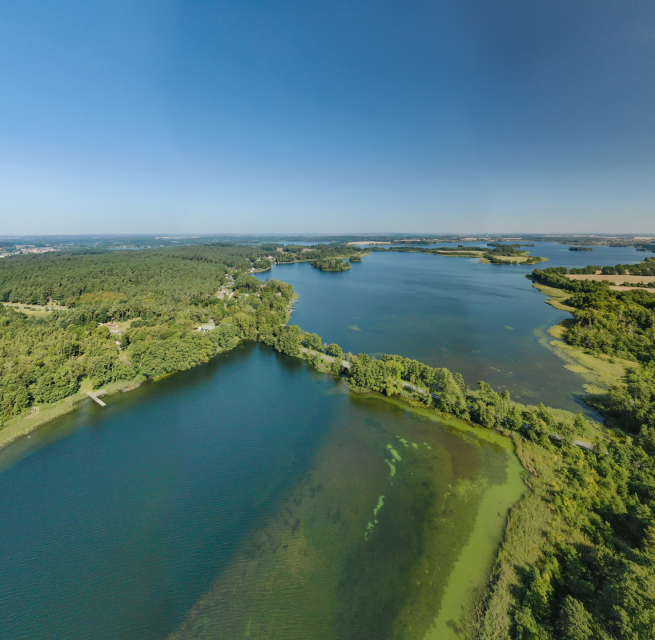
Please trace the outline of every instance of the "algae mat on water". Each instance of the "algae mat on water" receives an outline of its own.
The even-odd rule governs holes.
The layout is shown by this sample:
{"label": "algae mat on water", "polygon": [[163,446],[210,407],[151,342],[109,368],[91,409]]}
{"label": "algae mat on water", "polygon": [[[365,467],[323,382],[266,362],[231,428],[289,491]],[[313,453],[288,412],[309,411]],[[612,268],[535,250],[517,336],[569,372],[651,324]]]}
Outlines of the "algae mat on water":
{"label": "algae mat on water", "polygon": [[283,497],[273,513],[258,524],[207,593],[195,605],[173,638],[270,639],[412,639],[456,637],[460,616],[488,574],[509,507],[522,493],[518,463],[503,438],[457,423],[447,423],[374,396],[358,396],[345,394],[341,418],[319,447],[307,472]]}

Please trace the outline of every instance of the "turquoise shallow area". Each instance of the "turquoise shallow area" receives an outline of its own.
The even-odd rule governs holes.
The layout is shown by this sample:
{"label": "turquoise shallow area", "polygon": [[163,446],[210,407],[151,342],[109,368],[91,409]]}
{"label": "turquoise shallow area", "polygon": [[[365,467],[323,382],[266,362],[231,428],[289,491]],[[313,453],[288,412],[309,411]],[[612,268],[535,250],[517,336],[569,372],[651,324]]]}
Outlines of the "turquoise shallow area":
{"label": "turquoise shallow area", "polygon": [[[527,403],[541,402],[574,411],[587,410],[580,400],[583,392],[581,375],[564,369],[562,361],[542,344],[547,329],[569,315],[546,304],[544,296],[524,277],[535,268],[527,266],[479,264],[477,259],[448,257],[411,253],[373,253],[343,273],[324,273],[304,263],[279,266],[258,275],[261,279],[276,278],[289,282],[300,295],[291,322],[320,335],[326,343],[337,342],[347,351],[372,354],[395,353],[462,373],[469,384],[484,380],[499,390],[509,389],[515,399]],[[567,246],[550,243],[539,243],[529,251],[552,259],[540,266],[584,266],[590,263],[601,265],[642,261],[649,254],[631,249],[600,247],[589,253],[569,252]]]}

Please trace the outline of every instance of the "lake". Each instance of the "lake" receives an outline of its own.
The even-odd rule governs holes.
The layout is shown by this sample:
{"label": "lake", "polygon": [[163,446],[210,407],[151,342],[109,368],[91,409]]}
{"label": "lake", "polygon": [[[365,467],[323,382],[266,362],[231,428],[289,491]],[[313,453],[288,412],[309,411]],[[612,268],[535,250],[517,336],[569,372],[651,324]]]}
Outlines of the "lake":
{"label": "lake", "polygon": [[[86,400],[77,410],[0,450],[0,621],[3,639],[176,640],[210,638],[455,640],[454,625],[487,575],[502,535],[507,512],[524,491],[520,467],[506,439],[455,420],[447,421],[374,394],[353,395],[342,381],[261,345],[248,343],[201,366],[108,398],[106,408]],[[566,315],[549,307],[523,276],[528,268],[479,265],[475,260],[377,253],[342,274],[323,273],[304,264],[280,267],[267,274],[292,282],[301,295],[293,321],[353,351],[397,352],[464,373],[470,382],[481,378],[511,389],[517,397],[574,404],[579,382],[539,341],[539,332]],[[581,256],[554,247],[551,264]],[[607,263],[628,262],[629,258],[608,253]]]}
{"label": "lake", "polygon": [[504,439],[461,423],[440,421],[373,394],[361,396],[351,394],[340,379],[314,371],[302,361],[275,353],[268,347],[249,343],[194,369],[107,399],[104,409],[88,401],[75,412],[10,445],[0,453],[0,552],[2,637],[9,639],[93,639],[220,638],[414,639],[432,632],[449,638],[448,621],[460,616],[460,608],[484,579],[502,533],[507,510],[523,491],[519,465]]}
{"label": "lake", "polygon": [[[318,333],[326,343],[338,343],[346,352],[371,354],[394,353],[463,374],[470,386],[483,379],[497,390],[508,389],[515,400],[529,404],[539,402],[577,412],[590,410],[582,402],[584,377],[564,368],[564,362],[547,348],[547,329],[570,315],[545,304],[546,298],[525,278],[536,266],[479,264],[478,258],[456,258],[416,253],[374,252],[345,272],[323,272],[304,263],[275,266],[269,271],[257,274],[260,279],[273,278],[290,282],[300,297],[291,321],[307,331]],[[550,258],[538,267],[601,265],[638,262],[650,255],[630,248],[595,247],[592,252],[570,252],[567,246],[550,243],[538,243],[529,249],[533,254]]]}

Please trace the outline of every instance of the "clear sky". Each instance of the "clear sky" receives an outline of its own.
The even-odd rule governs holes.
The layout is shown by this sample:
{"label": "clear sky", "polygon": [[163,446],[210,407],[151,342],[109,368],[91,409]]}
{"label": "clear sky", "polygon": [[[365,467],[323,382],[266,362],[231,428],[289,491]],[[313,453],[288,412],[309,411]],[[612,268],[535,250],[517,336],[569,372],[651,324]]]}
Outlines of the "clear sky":
{"label": "clear sky", "polygon": [[429,232],[433,233],[554,232],[655,233],[655,3],[651,0],[575,0],[327,1],[181,0],[1,0],[0,11],[0,234],[68,233]]}

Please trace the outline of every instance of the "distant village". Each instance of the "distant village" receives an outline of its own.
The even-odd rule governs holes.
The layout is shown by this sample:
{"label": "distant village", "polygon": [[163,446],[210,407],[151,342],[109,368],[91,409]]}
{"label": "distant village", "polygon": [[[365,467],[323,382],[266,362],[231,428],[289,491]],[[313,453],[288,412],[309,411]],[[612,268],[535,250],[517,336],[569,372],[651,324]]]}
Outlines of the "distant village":
{"label": "distant village", "polygon": [[14,250],[7,250],[0,252],[0,258],[10,257],[11,256],[23,254],[40,254],[54,251],[58,250],[52,247],[39,247],[32,245],[15,245]]}

